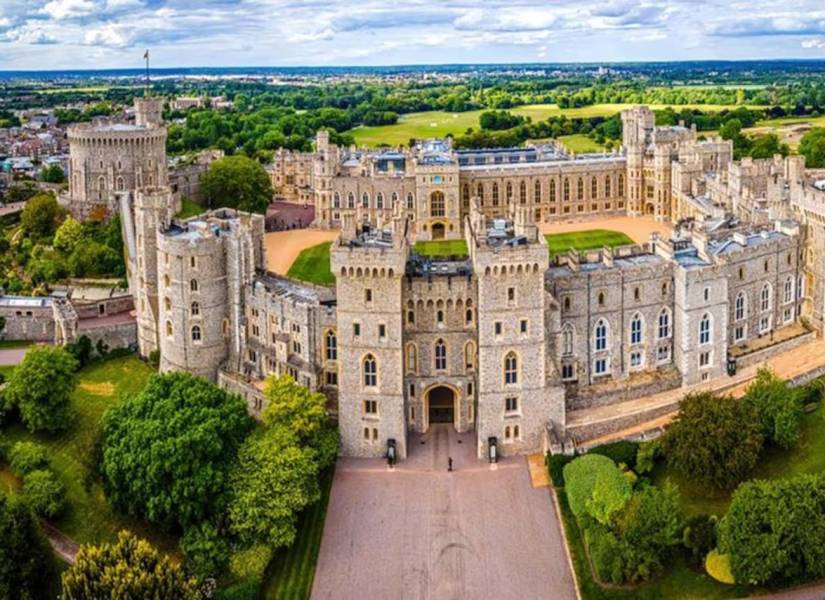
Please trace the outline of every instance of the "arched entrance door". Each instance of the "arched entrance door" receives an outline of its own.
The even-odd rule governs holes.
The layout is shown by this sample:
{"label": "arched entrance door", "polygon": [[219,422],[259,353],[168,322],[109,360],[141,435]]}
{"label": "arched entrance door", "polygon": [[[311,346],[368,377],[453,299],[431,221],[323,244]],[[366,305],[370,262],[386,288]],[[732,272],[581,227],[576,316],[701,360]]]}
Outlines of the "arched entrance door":
{"label": "arched entrance door", "polygon": [[446,386],[438,386],[433,388],[429,391],[427,396],[428,402],[428,419],[430,424],[439,423],[455,424],[455,392],[450,388]]}
{"label": "arched entrance door", "polygon": [[440,240],[445,238],[445,224],[438,222],[432,225],[431,232],[433,240]]}

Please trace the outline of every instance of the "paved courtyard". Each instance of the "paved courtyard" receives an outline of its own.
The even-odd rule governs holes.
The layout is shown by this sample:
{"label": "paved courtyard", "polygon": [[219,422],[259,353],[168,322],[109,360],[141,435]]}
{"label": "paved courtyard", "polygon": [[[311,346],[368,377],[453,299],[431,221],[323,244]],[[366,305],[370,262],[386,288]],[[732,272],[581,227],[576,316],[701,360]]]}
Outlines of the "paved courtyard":
{"label": "paved courtyard", "polygon": [[[389,472],[383,459],[340,459],[337,465],[312,594],[312,599],[473,599],[477,598],[566,600],[576,598],[573,578],[548,488],[532,488],[525,457],[505,459],[492,471],[486,462],[475,459],[475,434],[456,434],[450,425],[434,425],[426,436],[410,438],[410,458]],[[446,472],[449,455],[454,459],[454,472]]]}

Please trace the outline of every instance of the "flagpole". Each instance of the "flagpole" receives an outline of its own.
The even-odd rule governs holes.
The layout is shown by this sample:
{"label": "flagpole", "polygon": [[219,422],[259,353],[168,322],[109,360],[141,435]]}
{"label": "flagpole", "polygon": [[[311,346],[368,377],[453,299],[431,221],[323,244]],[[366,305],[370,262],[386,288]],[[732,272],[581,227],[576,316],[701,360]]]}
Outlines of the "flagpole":
{"label": "flagpole", "polygon": [[145,95],[149,96],[148,95],[149,91],[149,50],[147,49],[144,54],[145,64]]}

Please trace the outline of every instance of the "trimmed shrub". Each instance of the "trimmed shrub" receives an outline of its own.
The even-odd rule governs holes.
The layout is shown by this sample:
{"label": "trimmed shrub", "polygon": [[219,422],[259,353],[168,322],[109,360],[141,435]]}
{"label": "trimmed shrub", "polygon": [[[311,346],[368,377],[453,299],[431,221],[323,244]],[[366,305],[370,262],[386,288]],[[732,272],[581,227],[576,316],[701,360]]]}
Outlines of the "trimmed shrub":
{"label": "trimmed shrub", "polygon": [[23,495],[27,502],[35,513],[43,517],[52,518],[56,517],[64,510],[66,502],[65,497],[65,488],[52,470],[43,469],[30,472],[25,476],[23,486]]}
{"label": "trimmed shrub", "polygon": [[11,449],[9,455],[9,461],[12,469],[18,477],[23,477],[33,471],[47,468],[49,464],[47,454],[43,446],[34,442],[21,441],[16,443]]}
{"label": "trimmed shrub", "polygon": [[563,471],[565,466],[577,457],[560,454],[553,455],[548,453],[547,462],[550,478],[552,483],[555,488],[559,489],[564,487],[564,476]]}
{"label": "trimmed shrub", "polygon": [[588,515],[600,523],[605,524],[609,522],[612,515],[624,507],[631,495],[632,489],[626,477],[610,458],[596,454],[589,454],[577,458],[564,467],[565,488],[573,513],[580,521]]}
{"label": "trimmed shrub", "polygon": [[590,450],[587,454],[597,454],[605,456],[612,459],[617,464],[624,464],[635,471],[637,453],[640,445],[639,442],[623,440],[617,442],[601,445]]}
{"label": "trimmed shrub", "polygon": [[682,543],[689,552],[694,564],[698,566],[711,550],[715,548],[717,543],[716,528],[717,521],[715,517],[702,514],[691,517],[687,522],[682,534]]}
{"label": "trimmed shrub", "polygon": [[731,570],[730,556],[726,554],[721,554],[715,549],[708,553],[705,562],[705,570],[712,578],[722,583],[731,585],[736,583]]}

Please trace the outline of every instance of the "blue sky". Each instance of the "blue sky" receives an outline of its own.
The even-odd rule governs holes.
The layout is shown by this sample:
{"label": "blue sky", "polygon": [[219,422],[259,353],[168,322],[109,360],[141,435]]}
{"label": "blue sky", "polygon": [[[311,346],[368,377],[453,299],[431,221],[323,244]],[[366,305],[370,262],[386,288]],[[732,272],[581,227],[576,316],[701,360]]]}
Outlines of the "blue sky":
{"label": "blue sky", "polygon": [[357,0],[0,0],[0,69],[47,69],[141,67],[143,50],[150,47],[154,66],[347,65],[491,62],[579,62],[708,59],[825,58],[825,0],[511,0],[411,0],[388,2]]}

